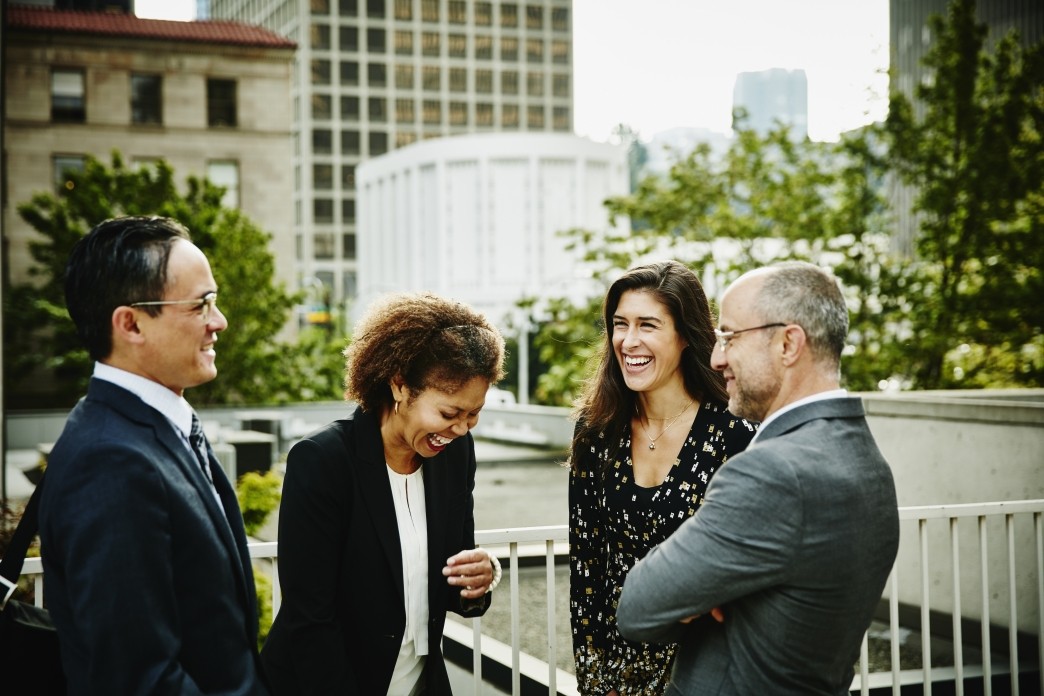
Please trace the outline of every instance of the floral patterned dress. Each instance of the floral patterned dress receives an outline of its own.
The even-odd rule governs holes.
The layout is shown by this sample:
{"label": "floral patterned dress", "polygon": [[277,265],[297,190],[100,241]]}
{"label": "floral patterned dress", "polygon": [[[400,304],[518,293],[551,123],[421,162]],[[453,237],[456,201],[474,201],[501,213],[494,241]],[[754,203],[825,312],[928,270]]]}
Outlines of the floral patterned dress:
{"label": "floral patterned dress", "polygon": [[581,695],[604,694],[615,688],[621,696],[658,696],[665,691],[676,646],[626,642],[616,629],[616,610],[624,579],[631,567],[656,545],[665,539],[699,508],[711,477],[731,456],[745,449],[756,432],[754,425],[729,413],[723,403],[703,402],[676,461],[661,486],[647,489],[634,484],[629,425],[621,435],[616,457],[609,462],[608,435],[599,435],[606,444],[596,443],[572,466],[569,485],[570,583],[570,609],[576,674]]}

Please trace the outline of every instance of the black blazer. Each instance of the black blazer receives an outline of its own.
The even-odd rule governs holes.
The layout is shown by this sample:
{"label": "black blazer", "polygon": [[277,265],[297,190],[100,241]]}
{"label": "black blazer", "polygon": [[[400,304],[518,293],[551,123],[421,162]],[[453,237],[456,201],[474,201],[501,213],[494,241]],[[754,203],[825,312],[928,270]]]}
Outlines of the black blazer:
{"label": "black blazer", "polygon": [[[262,652],[262,660],[274,694],[290,696],[329,694],[373,696],[386,693],[405,629],[406,615],[398,529],[377,416],[357,409],[350,419],[335,421],[295,444],[288,456],[279,516],[279,574],[283,600]],[[489,605],[488,593],[480,603],[461,601],[460,589],[449,585],[441,572],[448,558],[462,550],[474,548],[473,491],[477,467],[472,435],[456,439],[443,451],[422,466],[426,502],[429,567],[429,650],[426,665],[427,696],[451,694],[441,646],[446,610],[469,616],[481,615]]]}
{"label": "black blazer", "polygon": [[211,466],[224,510],[219,507],[194,455],[166,417],[129,391],[103,380],[92,379],[86,397],[74,408],[48,459],[47,478],[40,505],[40,531],[46,602],[57,627],[70,694],[264,694],[257,655],[257,617],[255,589],[241,516],[234,491],[218,466]]}

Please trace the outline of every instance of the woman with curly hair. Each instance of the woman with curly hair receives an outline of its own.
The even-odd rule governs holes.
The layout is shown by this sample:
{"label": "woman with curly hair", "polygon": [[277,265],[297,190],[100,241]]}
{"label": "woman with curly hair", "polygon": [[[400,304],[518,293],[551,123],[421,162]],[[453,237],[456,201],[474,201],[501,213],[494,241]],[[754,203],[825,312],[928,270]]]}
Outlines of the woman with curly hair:
{"label": "woman with curly hair", "polygon": [[754,426],[728,412],[724,377],[709,366],[715,338],[709,304],[700,282],[690,269],[674,260],[635,267],[611,284],[603,304],[605,335],[598,366],[578,402],[570,462],[569,505],[570,572],[570,606],[576,674],[581,695],[657,696],[666,690],[675,646],[626,643],[616,629],[616,607],[626,574],[635,563],[697,511],[712,475],[733,455],[745,449],[755,433]]}
{"label": "woman with curly hair", "polygon": [[327,425],[294,445],[288,454],[278,526],[281,606],[260,656],[274,696],[320,694],[381,694],[438,696],[452,693],[440,647],[447,610],[472,617],[485,613],[500,574],[499,561],[474,545],[473,494],[476,464],[471,428],[477,423],[489,387],[503,376],[504,343],[500,334],[486,319],[466,305],[429,294],[394,294],[376,302],[356,325],[354,337],[346,351],[346,399],[358,403],[352,416]]}

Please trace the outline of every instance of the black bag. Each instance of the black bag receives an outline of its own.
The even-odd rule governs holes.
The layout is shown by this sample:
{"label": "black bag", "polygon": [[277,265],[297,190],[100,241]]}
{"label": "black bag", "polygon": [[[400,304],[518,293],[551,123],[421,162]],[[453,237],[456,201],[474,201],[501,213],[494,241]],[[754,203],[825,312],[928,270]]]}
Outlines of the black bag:
{"label": "black bag", "polygon": [[39,497],[44,483],[42,478],[30,499],[5,555],[0,562],[0,675],[4,693],[14,696],[37,694],[48,696],[66,695],[66,683],[61,663],[59,640],[47,610],[12,598],[29,547],[37,532]]}

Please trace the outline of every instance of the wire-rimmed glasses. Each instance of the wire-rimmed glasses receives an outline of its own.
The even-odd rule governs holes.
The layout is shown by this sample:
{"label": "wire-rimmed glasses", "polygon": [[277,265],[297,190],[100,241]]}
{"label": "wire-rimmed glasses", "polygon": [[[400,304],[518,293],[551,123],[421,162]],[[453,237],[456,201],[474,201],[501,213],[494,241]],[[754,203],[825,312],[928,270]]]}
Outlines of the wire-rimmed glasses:
{"label": "wire-rimmed glasses", "polygon": [[217,292],[209,292],[201,298],[184,300],[154,301],[146,301],[133,303],[129,305],[130,307],[153,306],[180,305],[185,305],[194,306],[199,309],[204,324],[208,322],[212,311],[216,305],[217,299]]}
{"label": "wire-rimmed glasses", "polygon": [[781,327],[787,326],[787,323],[776,322],[753,327],[728,331],[722,331],[718,329],[714,329],[716,341],[723,351],[728,348],[732,339],[737,335],[742,333],[770,328]]}

